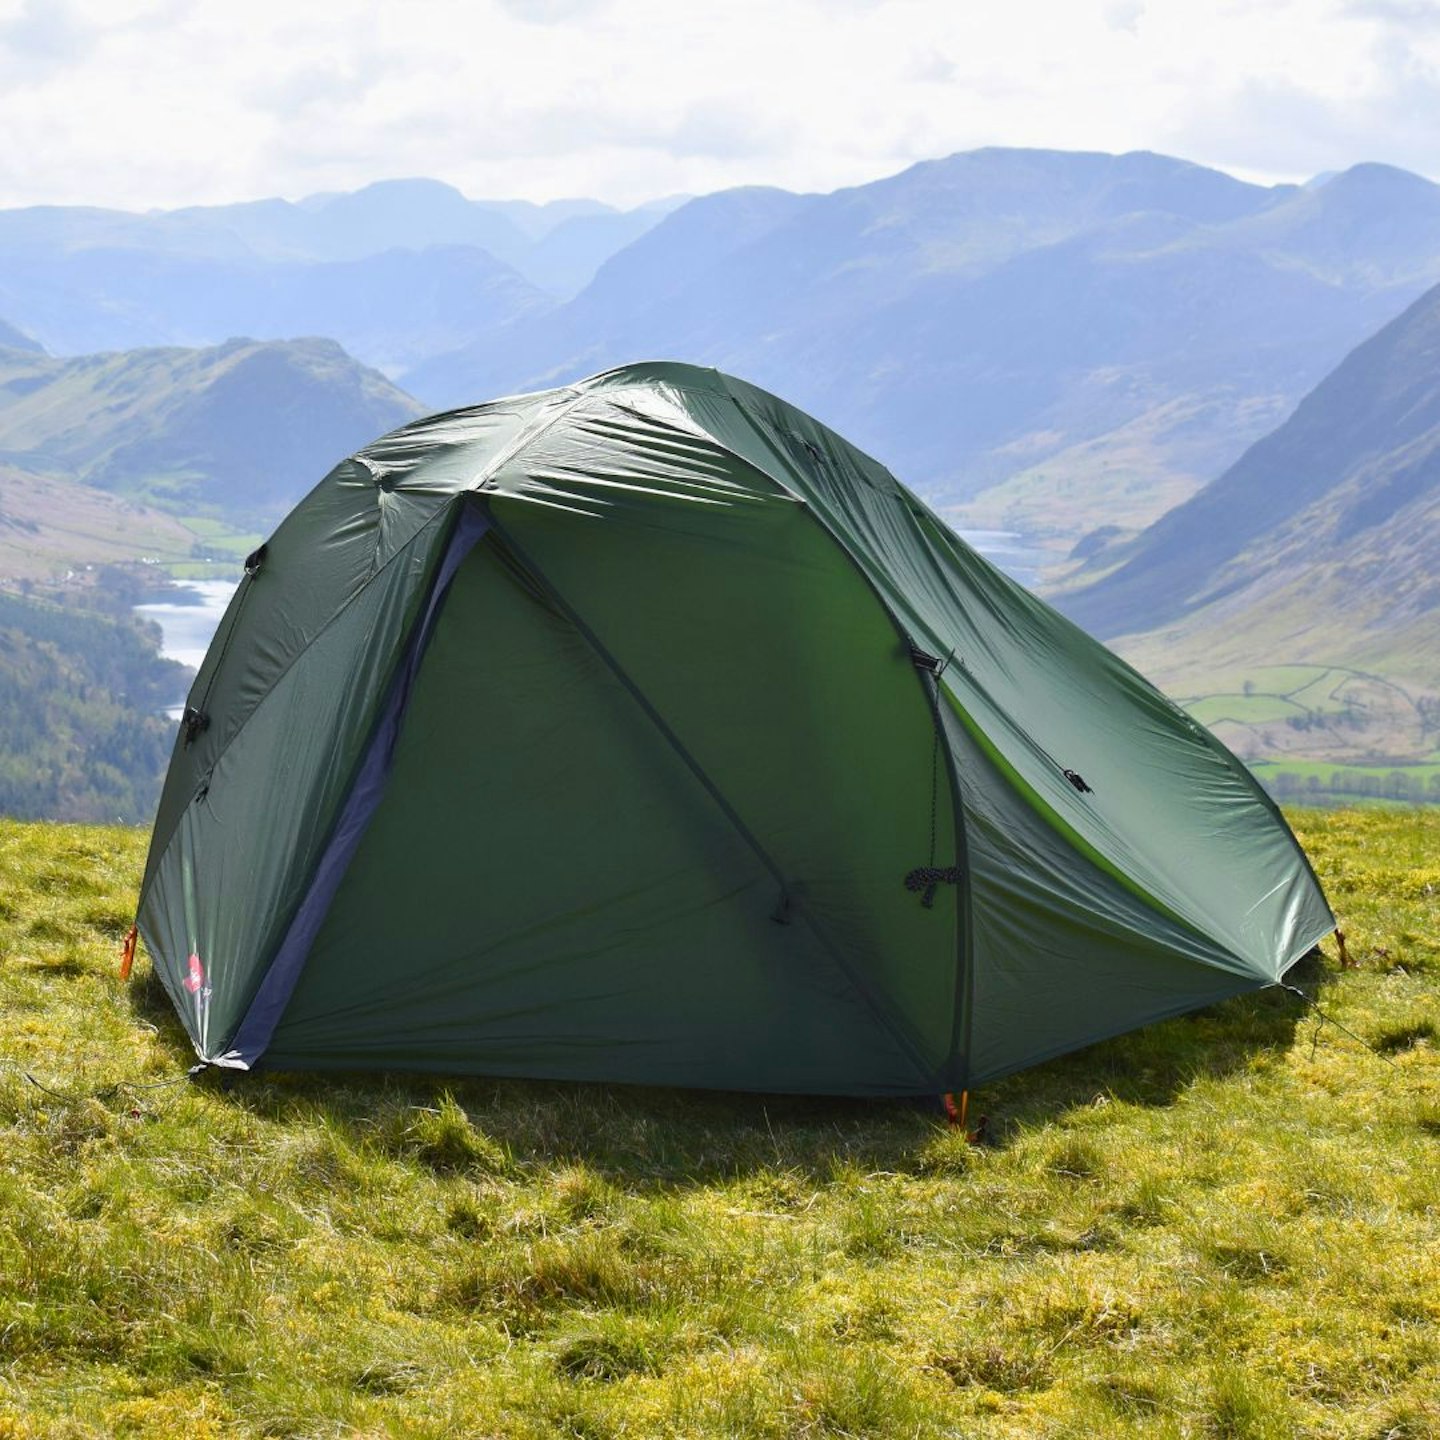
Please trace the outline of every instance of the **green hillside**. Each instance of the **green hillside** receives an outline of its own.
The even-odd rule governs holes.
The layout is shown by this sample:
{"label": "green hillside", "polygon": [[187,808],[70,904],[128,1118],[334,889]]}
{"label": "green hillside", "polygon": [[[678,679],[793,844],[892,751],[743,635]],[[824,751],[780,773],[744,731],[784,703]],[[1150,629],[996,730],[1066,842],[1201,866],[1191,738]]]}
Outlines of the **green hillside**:
{"label": "green hillside", "polygon": [[1311,961],[1295,977],[1338,1023],[1322,1023],[1280,993],[1254,995],[1108,1043],[995,1085],[973,1099],[989,1120],[982,1146],[908,1105],[480,1080],[270,1076],[146,1089],[182,1074],[193,1057],[142,956],[128,990],[115,977],[115,951],[132,911],[147,836],[136,830],[0,825],[0,1436],[25,1437],[463,1436],[805,1440],[815,1437],[1083,1437],[1377,1440],[1440,1431],[1440,935],[1440,813],[1301,814],[1301,835],[1346,925],[1355,970]]}
{"label": "green hillside", "polygon": [[0,350],[0,460],[33,472],[70,479],[182,515],[208,514],[246,520],[278,518],[341,458],[369,440],[417,415],[420,406],[377,372],[362,367],[331,340],[308,339],[279,342],[236,340],[208,349],[151,349],[59,359],[31,352]]}
{"label": "green hillside", "polygon": [[206,539],[194,525],[147,506],[57,476],[36,474],[0,463],[0,581],[63,582],[67,576],[76,581],[86,568],[147,559],[170,568],[194,559],[198,548],[203,553]]}
{"label": "green hillside", "polygon": [[0,814],[79,820],[149,820],[173,741],[174,727],[160,712],[185,694],[185,670],[158,657],[159,630],[134,620],[129,607],[173,578],[233,572],[261,534],[344,454],[414,415],[416,403],[328,341],[309,340],[272,344],[237,341],[209,350],[156,350],[56,359],[36,349],[0,348]]}
{"label": "green hillside", "polygon": [[1440,289],[1435,289],[1348,357],[1272,435],[1250,449],[1234,467],[1128,544],[1099,551],[1089,566],[1109,573],[1055,597],[1067,614],[1110,641],[1169,693],[1198,704],[1195,712],[1247,758],[1282,756],[1389,763],[1423,759],[1440,744]]}
{"label": "green hillside", "polygon": [[1213,454],[1213,434],[1232,428],[1245,435],[1283,418],[1284,407],[1272,401],[1240,402],[1229,396],[1223,402],[1191,396],[1161,403],[1138,418],[1099,437],[1070,446],[1022,470],[963,504],[946,507],[946,519],[959,528],[1019,532],[1030,543],[1054,549],[1057,564],[1079,545],[1079,557],[1130,538],[1195,493],[1208,478],[1203,468]]}
{"label": "green hillside", "polygon": [[185,690],[186,668],[157,656],[155,635],[124,612],[111,615],[0,591],[0,815],[78,820],[149,821],[174,739],[174,727],[159,712]]}

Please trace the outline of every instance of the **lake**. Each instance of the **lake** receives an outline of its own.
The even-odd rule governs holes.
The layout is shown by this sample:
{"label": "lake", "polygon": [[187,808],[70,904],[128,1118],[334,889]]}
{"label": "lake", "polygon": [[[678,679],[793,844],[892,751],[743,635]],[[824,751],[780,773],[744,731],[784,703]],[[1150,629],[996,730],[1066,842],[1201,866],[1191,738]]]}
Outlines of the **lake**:
{"label": "lake", "polygon": [[[197,669],[201,664],[237,585],[236,581],[195,581],[176,587],[182,598],[133,606],[136,615],[158,623],[162,633],[161,655]],[[183,712],[185,696],[181,695],[165,712],[171,719],[178,719]]]}

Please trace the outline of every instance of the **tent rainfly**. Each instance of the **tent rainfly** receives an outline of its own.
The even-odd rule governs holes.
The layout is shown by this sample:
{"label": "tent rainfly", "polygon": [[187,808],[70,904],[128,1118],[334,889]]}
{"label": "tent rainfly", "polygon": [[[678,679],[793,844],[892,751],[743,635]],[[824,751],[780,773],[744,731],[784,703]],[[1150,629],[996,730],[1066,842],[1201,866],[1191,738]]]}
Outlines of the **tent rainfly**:
{"label": "tent rainfly", "polygon": [[859,1095],[954,1092],[1114,1034],[1277,982],[1335,922],[1305,857],[1277,810],[1235,756],[1128,666],[978,556],[880,465],[775,396],[712,370],[657,362],[414,422],[339,463],[254,555],[194,683],[167,777],[143,884],[137,925],[202,1061],[226,1067],[389,1069]]}

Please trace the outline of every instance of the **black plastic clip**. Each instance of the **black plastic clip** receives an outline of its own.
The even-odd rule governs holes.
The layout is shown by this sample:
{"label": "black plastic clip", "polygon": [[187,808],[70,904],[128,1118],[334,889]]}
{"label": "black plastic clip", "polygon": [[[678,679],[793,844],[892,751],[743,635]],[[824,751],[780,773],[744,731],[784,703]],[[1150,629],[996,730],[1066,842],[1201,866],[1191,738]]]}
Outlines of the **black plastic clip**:
{"label": "black plastic clip", "polygon": [[209,716],[197,709],[187,706],[181,720],[181,725],[184,736],[184,744],[188,747],[202,733],[209,727]]}
{"label": "black plastic clip", "polygon": [[246,556],[244,563],[244,569],[246,576],[253,578],[261,569],[268,554],[268,544],[263,544]]}
{"label": "black plastic clip", "polygon": [[916,668],[931,674],[938,679],[944,672],[954,655],[953,649],[944,659],[924,651],[907,636],[907,642],[910,658]]}
{"label": "black plastic clip", "polygon": [[1069,783],[1081,794],[1093,793],[1093,789],[1080,774],[1073,770],[1067,768],[1062,770],[1062,773]]}

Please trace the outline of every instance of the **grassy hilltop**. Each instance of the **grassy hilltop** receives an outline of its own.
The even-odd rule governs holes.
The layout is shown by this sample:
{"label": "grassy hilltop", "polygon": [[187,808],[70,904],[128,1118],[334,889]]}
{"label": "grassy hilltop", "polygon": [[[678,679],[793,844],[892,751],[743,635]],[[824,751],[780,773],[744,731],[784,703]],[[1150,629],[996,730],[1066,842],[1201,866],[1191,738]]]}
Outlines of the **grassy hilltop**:
{"label": "grassy hilltop", "polygon": [[934,1117],[903,1105],[508,1082],[266,1077],[225,1090],[210,1079],[148,1090],[188,1064],[187,1045],[142,957],[130,988],[115,979],[115,948],[130,919],[146,838],[139,830],[0,824],[0,1437],[192,1436],[817,1437],[1419,1437],[1440,1431],[1440,814],[1376,810],[1297,816],[1302,836],[1346,925],[1356,969],[1341,972],[1329,954],[1296,974],[1335,1020],[1379,1048],[1384,1061],[1279,993],[1251,996],[1120,1039],[985,1089],[990,1143],[974,1147]]}

